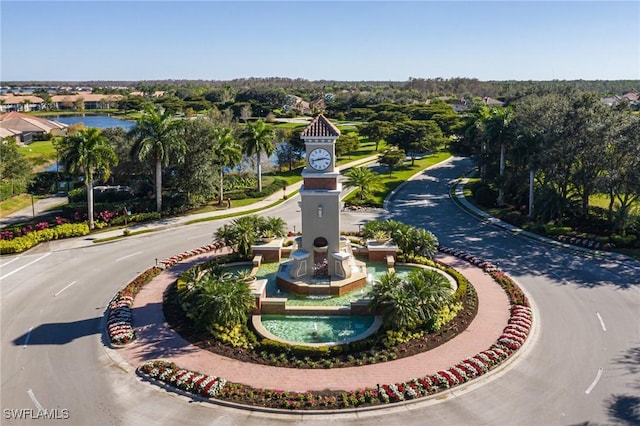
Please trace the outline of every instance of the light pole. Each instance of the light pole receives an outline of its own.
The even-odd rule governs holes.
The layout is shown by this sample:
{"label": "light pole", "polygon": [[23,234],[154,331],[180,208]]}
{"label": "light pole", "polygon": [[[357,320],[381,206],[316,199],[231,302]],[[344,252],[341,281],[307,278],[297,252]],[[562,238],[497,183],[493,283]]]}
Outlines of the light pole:
{"label": "light pole", "polygon": [[31,192],[30,196],[31,195],[32,214],[35,219],[35,213],[34,200],[34,196]]}

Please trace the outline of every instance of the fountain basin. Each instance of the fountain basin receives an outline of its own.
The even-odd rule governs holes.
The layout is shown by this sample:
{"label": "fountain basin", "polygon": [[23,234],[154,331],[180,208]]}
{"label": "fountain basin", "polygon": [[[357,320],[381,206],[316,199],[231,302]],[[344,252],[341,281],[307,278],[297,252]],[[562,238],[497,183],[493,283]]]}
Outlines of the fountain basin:
{"label": "fountain basin", "polygon": [[328,315],[324,316],[316,315],[253,315],[252,320],[254,328],[262,337],[292,345],[319,346],[330,346],[344,344],[355,341],[365,339],[378,331],[382,324],[382,319],[378,316],[353,316],[349,315],[343,316]]}

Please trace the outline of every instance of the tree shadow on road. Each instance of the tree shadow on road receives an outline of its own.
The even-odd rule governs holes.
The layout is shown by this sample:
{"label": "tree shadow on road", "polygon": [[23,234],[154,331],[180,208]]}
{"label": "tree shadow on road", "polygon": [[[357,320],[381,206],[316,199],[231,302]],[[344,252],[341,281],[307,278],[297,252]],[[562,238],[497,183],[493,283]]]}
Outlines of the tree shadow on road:
{"label": "tree shadow on road", "polygon": [[132,309],[133,323],[136,335],[136,348],[133,352],[138,356],[146,360],[161,358],[166,358],[195,352],[201,350],[182,337],[167,325],[162,309],[162,302],[154,302],[143,306]]}
{"label": "tree shadow on road", "polygon": [[12,343],[17,346],[36,345],[62,345],[70,343],[79,338],[101,333],[99,326],[103,317],[96,317],[94,318],[68,322],[49,323],[38,325],[26,333],[14,339]]}

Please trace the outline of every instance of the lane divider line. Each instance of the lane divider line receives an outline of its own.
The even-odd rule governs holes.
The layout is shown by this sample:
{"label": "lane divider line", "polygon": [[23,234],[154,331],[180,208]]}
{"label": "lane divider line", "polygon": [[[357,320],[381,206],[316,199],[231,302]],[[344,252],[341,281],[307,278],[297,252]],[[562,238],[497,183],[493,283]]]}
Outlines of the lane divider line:
{"label": "lane divider line", "polygon": [[585,394],[589,394],[595,387],[599,381],[603,373],[603,369],[601,367],[598,371],[596,376],[594,380],[589,387],[585,390]]}
{"label": "lane divider line", "polygon": [[142,251],[138,252],[136,252],[122,257],[115,260],[115,262],[118,262],[125,259],[129,258],[142,253]]}
{"label": "lane divider line", "polygon": [[68,288],[75,284],[77,282],[75,281],[74,281],[69,284],[53,295],[53,297],[55,297],[57,296]]}
{"label": "lane divider line", "polygon": [[23,349],[27,349],[26,348],[31,335],[32,329],[33,331],[33,327],[34,326],[30,327],[26,337],[23,345]]}
{"label": "lane divider line", "polygon": [[30,389],[28,389],[27,393],[34,404],[39,411],[45,411],[44,407],[42,406],[36,398],[34,392]]}
{"label": "lane divider line", "polygon": [[598,318],[602,328],[602,330],[606,332],[607,330],[603,320],[599,312],[596,312],[596,315]]}
{"label": "lane divider line", "polygon": [[50,255],[51,255],[51,252],[48,252],[40,257],[20,267],[15,270],[4,275],[0,276],[0,280],[1,280],[10,276],[41,260]]}
{"label": "lane divider line", "polygon": [[211,236],[213,234],[209,233],[206,233],[208,234],[203,234],[191,237],[188,237],[187,240],[191,240],[196,239],[207,236]]}
{"label": "lane divider line", "polygon": [[18,256],[6,262],[1,265],[0,266],[0,267],[4,267],[15,261],[16,261],[22,258],[22,256]]}

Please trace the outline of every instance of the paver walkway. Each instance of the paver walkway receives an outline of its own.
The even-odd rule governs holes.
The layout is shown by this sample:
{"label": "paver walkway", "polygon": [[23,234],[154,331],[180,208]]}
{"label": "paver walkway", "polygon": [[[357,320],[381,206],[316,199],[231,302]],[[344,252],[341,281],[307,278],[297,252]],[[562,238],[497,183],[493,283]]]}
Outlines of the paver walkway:
{"label": "paver walkway", "polygon": [[156,359],[169,360],[184,368],[222,377],[230,381],[261,388],[268,388],[303,392],[309,390],[350,390],[365,387],[374,387],[378,384],[400,382],[444,370],[462,360],[489,348],[499,337],[509,318],[509,302],[502,288],[480,269],[452,256],[438,255],[437,259],[459,270],[474,286],[478,294],[479,306],[476,318],[463,333],[446,343],[430,351],[410,357],[378,364],[346,368],[324,369],[294,369],[246,363],[218,355],[194,346],[173,331],[166,323],[162,311],[162,296],[167,286],[175,280],[179,274],[190,266],[215,255],[209,254],[190,259],[164,272],[144,287],[137,296],[133,306],[134,325],[138,339],[131,345],[118,351],[135,368],[147,360]]}

